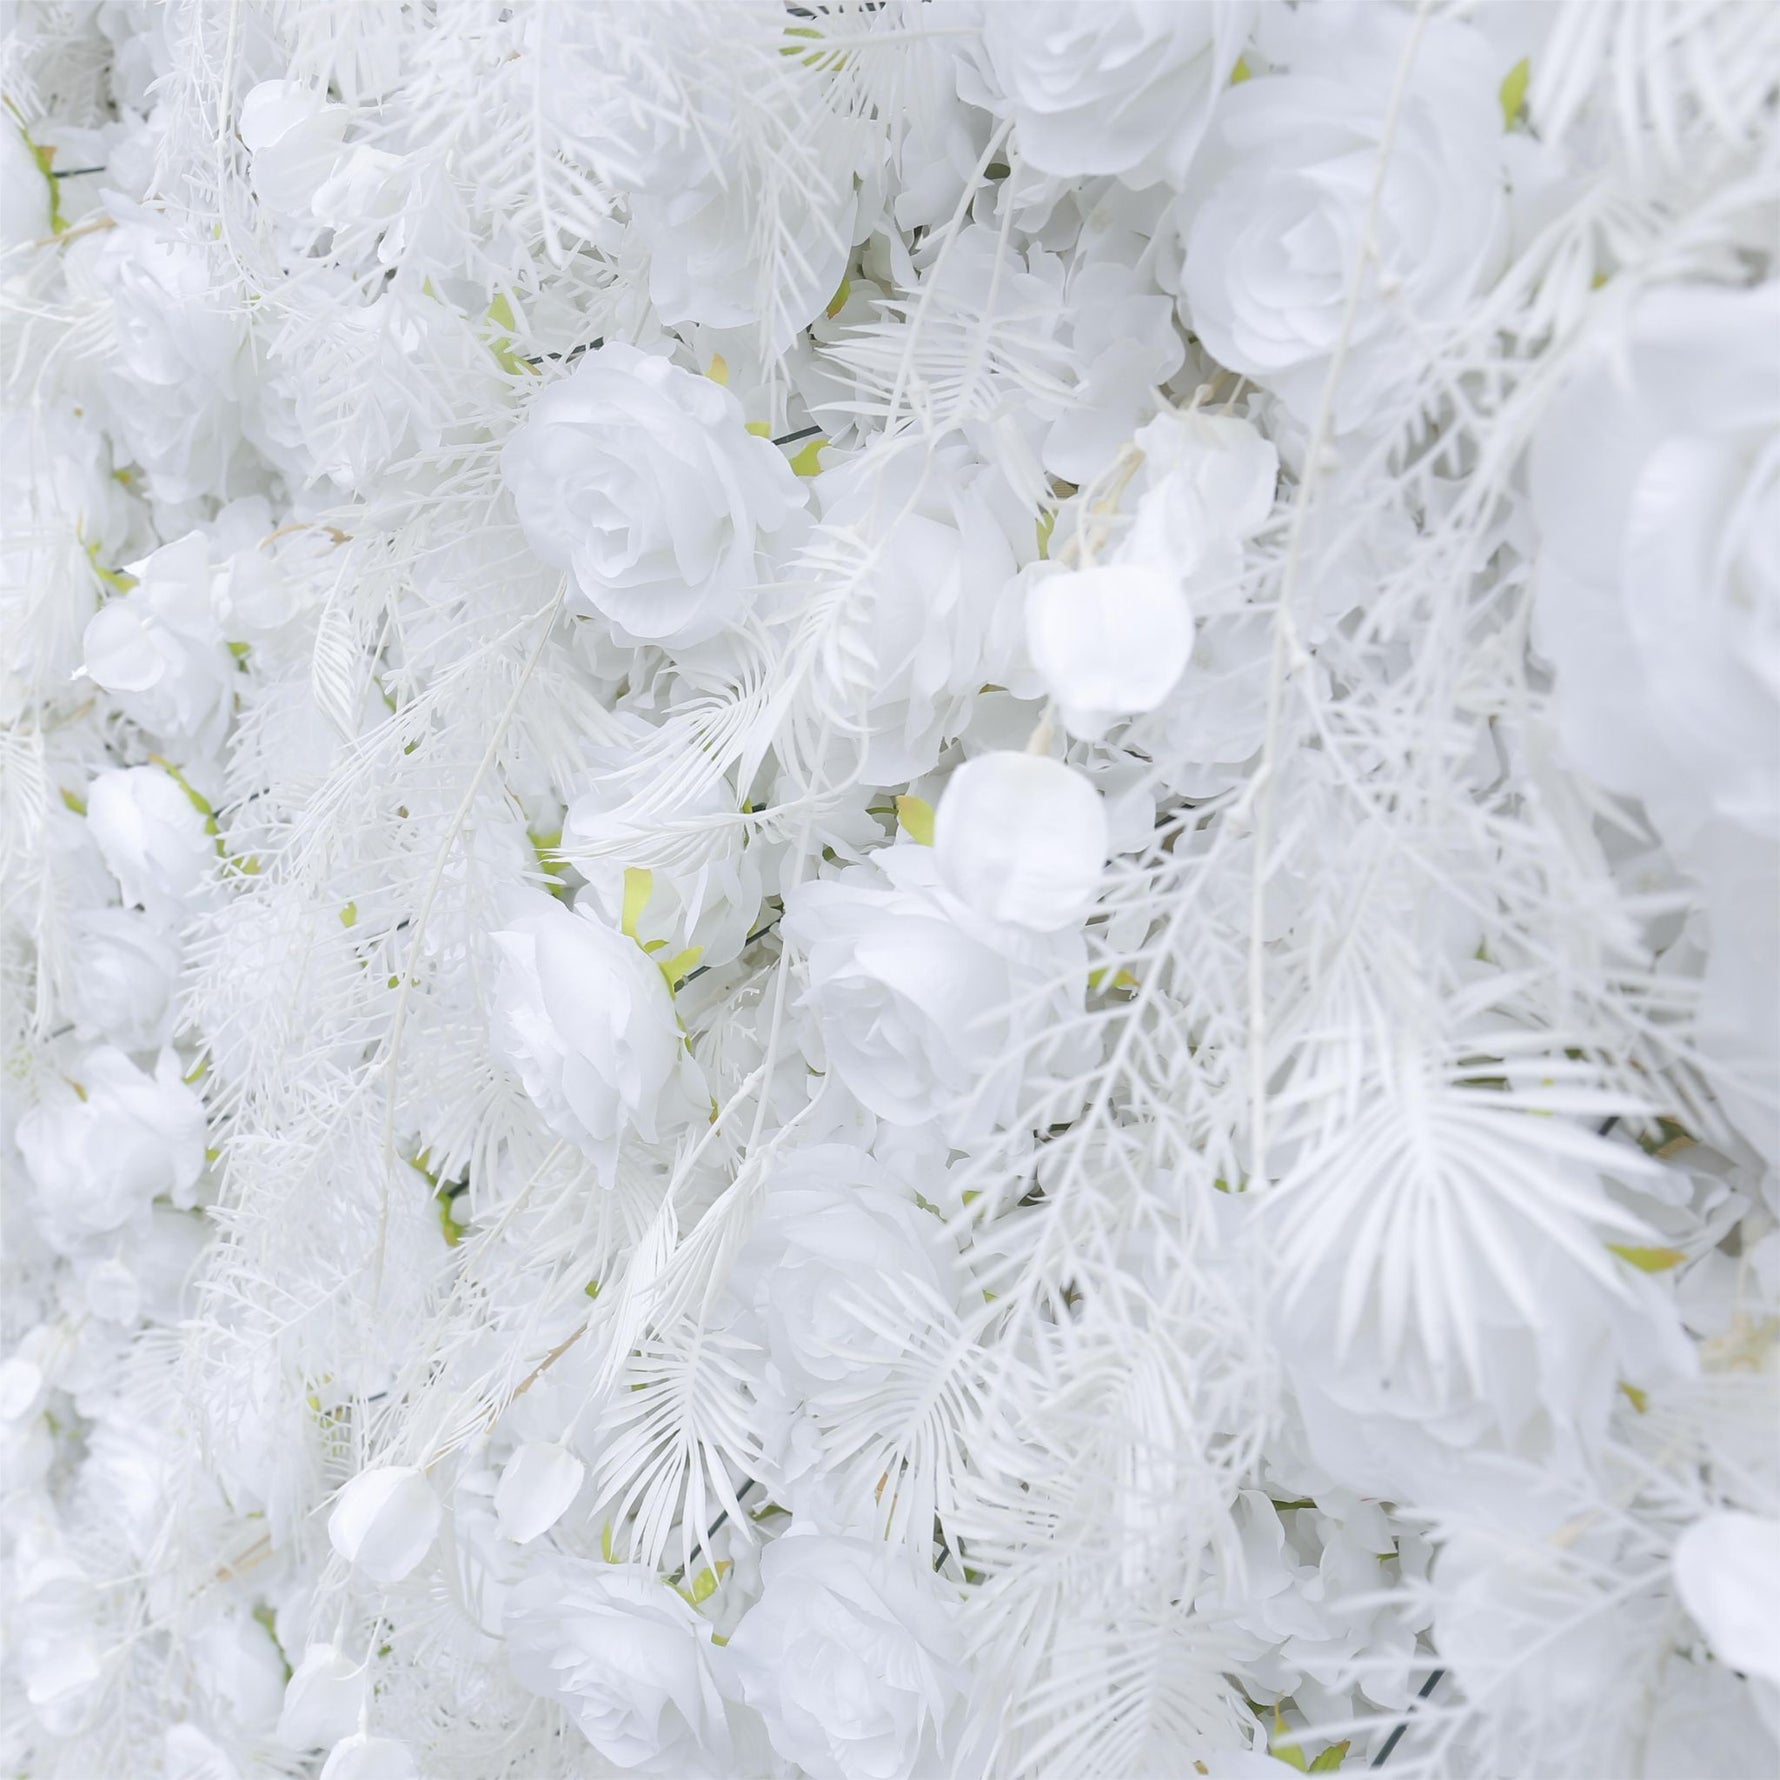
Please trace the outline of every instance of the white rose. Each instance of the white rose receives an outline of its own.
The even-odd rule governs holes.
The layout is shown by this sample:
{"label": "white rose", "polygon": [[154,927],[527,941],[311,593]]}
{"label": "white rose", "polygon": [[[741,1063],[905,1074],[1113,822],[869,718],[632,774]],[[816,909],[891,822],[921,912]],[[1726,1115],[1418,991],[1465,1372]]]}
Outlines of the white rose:
{"label": "white rose", "polygon": [[151,1077],[120,1051],[104,1045],[81,1059],[75,1092],[29,1109],[18,1122],[17,1140],[36,1190],[36,1218],[46,1241],[65,1252],[86,1239],[133,1225],[146,1230],[149,1206],[161,1194],[186,1202],[204,1167],[206,1126],[203,1104],[181,1078],[179,1059],[170,1051],[162,1052]]}
{"label": "white rose", "polygon": [[245,332],[245,319],[216,295],[217,283],[204,247],[157,233],[160,225],[143,213],[110,231],[98,251],[97,275],[111,302],[116,353],[104,370],[112,418],[131,457],[147,471],[154,496],[169,502],[192,501],[225,485],[240,435],[237,366]]}
{"label": "white rose", "polygon": [[731,1276],[731,1287],[752,1309],[764,1330],[766,1350],[790,1389],[808,1398],[836,1385],[857,1389],[878,1374],[903,1346],[893,1333],[900,1324],[906,1336],[933,1320],[936,1307],[952,1303],[942,1224],[915,1204],[870,1155],[849,1146],[824,1143],[796,1153],[779,1166],[770,1181],[763,1210]]}
{"label": "white rose", "polygon": [[[883,460],[868,456],[820,479],[823,524],[868,540],[870,557],[861,565],[855,552],[842,552],[831,567],[832,579],[848,582],[847,643],[824,687],[824,699],[836,722],[863,729],[866,747],[861,776],[871,784],[900,784],[931,770],[944,743],[966,728],[979,687],[1001,673],[991,648],[1000,598],[1016,572],[1015,559],[998,510],[1007,492],[960,448],[924,464],[905,453]],[[1016,523],[1032,523],[1023,511]]]}
{"label": "white rose", "polygon": [[1772,347],[1780,332],[1780,284],[1752,290],[1678,286],[1641,297],[1619,337],[1604,343],[1552,405],[1529,455],[1529,483],[1540,536],[1533,642],[1554,668],[1555,719],[1569,761],[1610,789],[1640,799],[1676,861],[1704,886],[1710,940],[1702,1023],[1708,1046],[1728,1066],[1719,1093],[1750,1139],[1771,1152],[1776,1141],[1772,1104],[1780,1088],[1780,1005],[1771,988],[1780,969],[1780,371]]}
{"label": "white rose", "polygon": [[157,1048],[171,1037],[173,995],[181,958],[176,941],[152,918],[136,909],[80,909],[69,920],[76,954],[68,990],[68,1009],[82,1035],[102,1039],[130,1051]]}
{"label": "white rose", "polygon": [[1555,401],[1532,447],[1528,478],[1541,535],[1535,642],[1556,668],[1560,731],[1574,763],[1612,789],[1643,799],[1667,835],[1682,841],[1714,814],[1769,838],[1780,836],[1780,369],[1772,345],[1780,333],[1780,283],[1753,290],[1679,286],[1654,292],[1637,303],[1622,338],[1605,343]]}
{"label": "white rose", "polygon": [[861,1103],[891,1123],[915,1125],[942,1118],[957,1132],[980,1131],[1010,1117],[1022,1075],[1015,1042],[1065,1023],[1081,1004],[1088,966],[1080,934],[1031,935],[982,919],[940,885],[932,848],[899,844],[876,853],[873,864],[802,885],[788,899],[781,932],[807,961],[807,1001],[820,1025],[829,1065]]}
{"label": "white rose", "polygon": [[155,766],[108,770],[94,779],[88,791],[87,823],[104,861],[117,879],[125,902],[176,912],[211,873],[217,858],[214,837],[207,831],[206,820],[182,787],[167,773]]}
{"label": "white rose", "polygon": [[997,750],[968,761],[953,773],[936,812],[934,850],[940,879],[967,904],[988,919],[1048,933],[1080,924],[1096,901],[1109,848],[1108,818],[1100,793],[1085,776],[1059,761],[1031,754]]}
{"label": "white rose", "polygon": [[560,1702],[597,1753],[616,1766],[673,1780],[711,1780],[728,1771],[729,1742],[722,1700],[712,1674],[709,1628],[699,1615],[650,1567],[557,1560],[515,1587],[504,1618],[508,1657],[515,1680],[533,1693]]}
{"label": "white rose", "polygon": [[985,95],[991,108],[1013,116],[1019,155],[1041,172],[1065,178],[1116,173],[1135,186],[1181,179],[1243,49],[1256,9],[1255,0],[1207,0],[1186,6],[1175,0],[1027,0],[1019,5],[992,3],[983,9],[983,50],[992,82],[1003,98]]}
{"label": "white rose", "polygon": [[503,955],[494,1009],[495,1042],[550,1128],[573,1142],[597,1163],[608,1182],[614,1177],[620,1136],[632,1128],[647,1142],[656,1141],[664,1119],[684,1118],[698,1105],[698,1074],[684,1046],[670,991],[659,968],[633,939],[538,892],[514,901],[521,913],[492,938]]}
{"label": "white rose", "polygon": [[767,440],[748,433],[739,401],[715,382],[621,342],[586,354],[573,373],[538,396],[502,453],[502,472],[530,546],[542,560],[571,572],[580,597],[632,639],[682,644],[711,636],[740,614],[757,579],[756,556],[761,534],[780,531],[803,506],[803,490],[782,453]]}
{"label": "white rose", "polygon": [[1780,1519],[1720,1509],[1691,1524],[1674,1547],[1673,1562],[1676,1590],[1684,1607],[1703,1630],[1714,1654],[1728,1666],[1780,1687],[1780,1621],[1774,1609],[1780,1598]]}
{"label": "white rose", "polygon": [[439,1502],[423,1471],[412,1466],[375,1466],[362,1471],[342,1489],[329,1516],[328,1535],[332,1547],[345,1561],[380,1583],[399,1582],[417,1568],[432,1546],[442,1517]]}
{"label": "white rose", "polygon": [[84,667],[94,683],[113,695],[126,715],[162,737],[196,743],[208,753],[221,742],[232,711],[237,672],[212,606],[208,549],[203,535],[194,531],[129,567],[138,585],[103,605],[87,623],[83,641]]}
{"label": "white rose", "polygon": [[1186,320],[1218,361],[1276,392],[1300,420],[1315,416],[1356,277],[1367,280],[1347,344],[1334,414],[1338,431],[1363,425],[1416,360],[1404,341],[1463,317],[1499,255],[1505,209],[1499,71],[1477,32],[1439,19],[1425,26],[1396,123],[1396,136],[1377,202],[1374,252],[1365,249],[1375,172],[1397,72],[1415,21],[1394,7],[1303,9],[1286,21],[1283,50],[1293,72],[1257,76],[1226,95],[1194,170],[1188,195],[1182,298]]}
{"label": "white rose", "polygon": [[795,1529],[761,1554],[763,1593],[733,1634],[725,1656],[745,1700],[763,1715],[774,1750],[817,1780],[914,1780],[914,1776],[943,1771],[940,1731],[946,1712],[957,1697],[963,1652],[956,1624],[957,1605],[942,1598],[931,1576],[920,1576],[901,1553],[874,1541],[803,1533]]}

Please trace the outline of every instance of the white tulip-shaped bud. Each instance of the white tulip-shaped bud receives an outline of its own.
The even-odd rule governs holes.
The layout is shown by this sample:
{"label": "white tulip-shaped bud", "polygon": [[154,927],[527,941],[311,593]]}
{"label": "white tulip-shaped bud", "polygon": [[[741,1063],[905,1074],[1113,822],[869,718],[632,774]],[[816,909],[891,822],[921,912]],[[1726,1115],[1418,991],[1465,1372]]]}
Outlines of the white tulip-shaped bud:
{"label": "white tulip-shaped bud", "polygon": [[408,1745],[398,1740],[357,1732],[337,1742],[323,1766],[319,1780],[418,1780],[419,1771]]}
{"label": "white tulip-shaped bud", "polygon": [[1116,718],[1154,710],[1168,696],[1189,661],[1194,637],[1192,613],[1177,579],[1159,569],[1139,564],[1106,565],[1046,576],[1032,584],[1025,613],[1030,656],[1071,733],[1090,739],[1098,738]]}
{"label": "white tulip-shaped bud", "polygon": [[522,1545],[543,1534],[561,1518],[571,1504],[585,1476],[585,1466],[575,1454],[560,1444],[548,1442],[529,1442],[519,1447],[505,1467],[493,1498],[502,1536]]}
{"label": "white tulip-shaped bud", "polygon": [[331,1747],[356,1730],[365,1698],[365,1667],[331,1644],[316,1644],[308,1646],[289,1680],[276,1732],[278,1740],[291,1749],[302,1750]]}
{"label": "white tulip-shaped bud", "polygon": [[1045,933],[1078,924],[1094,904],[1109,846],[1108,823],[1101,795],[1081,773],[1053,759],[1001,750],[969,761],[953,774],[936,813],[934,844],[939,875],[946,887],[983,916]]}
{"label": "white tulip-shaped bud", "polygon": [[342,1490],[330,1517],[328,1531],[334,1550],[361,1572],[379,1582],[393,1583],[409,1575],[426,1555],[438,1530],[441,1508],[423,1473],[416,1467],[374,1467],[363,1472]]}
{"label": "white tulip-shaped bud", "polygon": [[1714,1654],[1729,1667],[1780,1685],[1780,1623],[1774,1604],[1780,1597],[1780,1519],[1721,1509],[1692,1524],[1677,1542],[1673,1556],[1676,1589],[1683,1606],[1701,1628]]}

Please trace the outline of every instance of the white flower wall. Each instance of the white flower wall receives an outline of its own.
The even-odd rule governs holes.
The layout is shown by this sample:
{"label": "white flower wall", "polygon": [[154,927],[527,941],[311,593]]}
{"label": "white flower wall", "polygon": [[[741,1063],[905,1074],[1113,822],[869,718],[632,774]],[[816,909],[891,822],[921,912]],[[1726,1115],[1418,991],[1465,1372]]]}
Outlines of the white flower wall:
{"label": "white flower wall", "polygon": [[1367,1768],[1455,1780],[1756,1780],[1776,1763],[1780,1703],[1780,12],[1741,0],[972,0],[604,4],[594,0],[23,0],[7,10],[0,148],[7,425],[0,441],[6,833],[1,1761],[32,1780],[757,1780],[1225,1780]]}

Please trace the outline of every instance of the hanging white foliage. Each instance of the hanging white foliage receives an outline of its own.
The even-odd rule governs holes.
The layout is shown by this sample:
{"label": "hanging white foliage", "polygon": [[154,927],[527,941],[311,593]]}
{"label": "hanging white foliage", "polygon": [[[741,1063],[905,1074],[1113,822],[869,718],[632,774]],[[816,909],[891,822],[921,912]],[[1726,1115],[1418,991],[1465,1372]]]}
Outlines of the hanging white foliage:
{"label": "hanging white foliage", "polygon": [[1780,1740],[1780,221],[1780,11],[1745,0],[579,0],[18,0],[5,14],[0,175],[4,1187],[0,1200],[0,1767],[39,1780],[1172,1780],[1379,1768],[1433,1780],[1754,1780]]}

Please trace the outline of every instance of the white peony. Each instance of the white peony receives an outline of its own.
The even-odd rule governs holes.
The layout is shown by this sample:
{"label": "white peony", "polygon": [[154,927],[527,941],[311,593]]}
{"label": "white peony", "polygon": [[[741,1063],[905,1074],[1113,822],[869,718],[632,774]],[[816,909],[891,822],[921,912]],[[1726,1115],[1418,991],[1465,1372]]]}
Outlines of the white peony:
{"label": "white peony", "polygon": [[572,374],[539,395],[502,452],[502,473],[529,543],[541,560],[571,572],[580,599],[632,639],[683,644],[712,635],[740,615],[757,580],[756,555],[763,534],[780,532],[803,506],[803,489],[782,453],[769,441],[748,433],[739,401],[717,383],[627,344],[613,343],[585,356]]}
{"label": "white peony", "polygon": [[1086,951],[1079,934],[1031,935],[982,919],[941,885],[932,848],[901,844],[878,852],[872,864],[800,886],[787,900],[782,935],[807,960],[806,1000],[820,1027],[829,1065],[861,1103],[891,1123],[917,1125],[940,1119],[959,1132],[982,1130],[1008,1117],[1021,1080],[1020,1045],[1067,1022],[1085,995]]}
{"label": "white peony", "polygon": [[1730,1667],[1780,1687],[1780,1620],[1776,1616],[1776,1603],[1780,1601],[1780,1519],[1720,1509],[1687,1527],[1673,1553],[1675,1585],[1682,1604],[1702,1629],[1716,1657]]}
{"label": "white peony", "polygon": [[1057,760],[1032,754],[998,751],[969,760],[952,774],[936,812],[934,848],[940,879],[961,899],[985,918],[1045,933],[1079,925],[1096,901],[1109,848],[1108,820],[1101,794],[1085,776]]}
{"label": "white peony", "polygon": [[177,912],[213,871],[217,857],[214,837],[207,831],[206,820],[179,783],[157,766],[108,770],[94,779],[87,794],[87,821],[91,833],[127,904],[145,905],[153,914],[162,910]]}
{"label": "white peony", "polygon": [[1356,278],[1365,281],[1346,345],[1334,415],[1338,431],[1363,425],[1415,361],[1406,343],[1462,317],[1499,257],[1505,210],[1500,79],[1481,36],[1466,26],[1435,19],[1422,29],[1377,203],[1372,252],[1367,231],[1390,97],[1416,22],[1395,7],[1301,9],[1283,21],[1281,52],[1291,72],[1256,76],[1224,97],[1184,199],[1187,221],[1181,289],[1184,318],[1219,362],[1276,392],[1301,421],[1315,417]]}
{"label": "white peony", "polygon": [[213,608],[208,550],[203,534],[193,531],[128,567],[138,585],[103,605],[88,622],[83,639],[84,667],[94,683],[113,695],[124,712],[146,728],[171,741],[196,744],[208,754],[220,743],[232,712],[237,672]]}
{"label": "white peony", "polygon": [[551,1129],[573,1142],[596,1162],[608,1183],[614,1176],[620,1137],[632,1128],[646,1141],[655,1142],[665,1119],[683,1117],[697,1105],[697,1072],[684,1046],[667,984],[659,968],[634,940],[594,918],[538,892],[515,899],[516,917],[492,937],[502,956],[494,1010],[494,1041]]}
{"label": "white peony", "polygon": [[150,1203],[160,1195],[187,1204],[205,1164],[205,1118],[203,1104],[182,1079],[177,1055],[163,1050],[151,1077],[117,1049],[103,1045],[81,1059],[75,1090],[29,1109],[19,1121],[16,1138],[34,1183],[37,1223],[47,1242],[68,1252],[91,1238],[131,1226],[146,1230]]}
{"label": "white peony", "polygon": [[712,1671],[709,1629],[699,1615],[650,1567],[557,1560],[515,1587],[504,1620],[508,1657],[515,1680],[532,1692],[560,1703],[597,1753],[615,1766],[669,1780],[712,1780],[728,1771],[728,1736],[723,1706]]}
{"label": "white peony", "polygon": [[1042,172],[1060,177],[1117,174],[1135,186],[1182,178],[1240,55],[1257,9],[1255,0],[1204,0],[1187,6],[1174,0],[1100,0],[1089,6],[1070,0],[1029,0],[1014,6],[991,2],[983,9],[982,50],[993,91],[983,96],[992,108],[1013,117],[1020,157]]}
{"label": "white peony", "polygon": [[918,1574],[903,1553],[877,1542],[799,1532],[796,1528],[761,1554],[763,1593],[734,1631],[726,1655],[742,1697],[763,1715],[775,1751],[816,1780],[907,1780],[944,1770],[942,1726],[958,1693],[962,1650],[956,1604],[945,1599],[931,1574]]}
{"label": "white peony", "polygon": [[362,1471],[341,1490],[328,1519],[328,1538],[337,1555],[372,1579],[382,1583],[399,1582],[417,1568],[431,1548],[441,1520],[440,1503],[422,1470],[409,1466],[375,1466]]}

